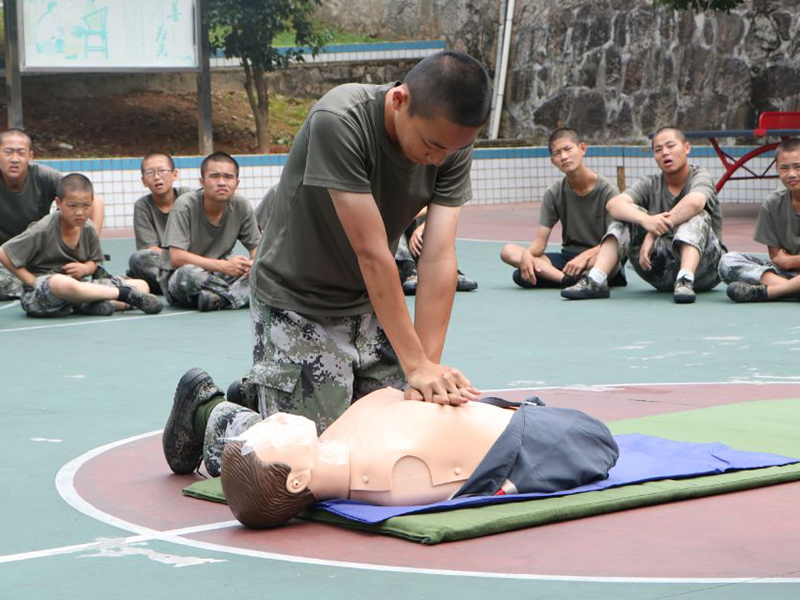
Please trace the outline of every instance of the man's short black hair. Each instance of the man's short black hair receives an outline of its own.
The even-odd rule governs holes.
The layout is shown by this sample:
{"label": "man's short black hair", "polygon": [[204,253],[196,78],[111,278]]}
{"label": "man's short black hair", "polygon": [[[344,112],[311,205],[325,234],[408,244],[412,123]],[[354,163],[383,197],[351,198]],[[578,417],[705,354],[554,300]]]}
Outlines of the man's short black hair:
{"label": "man's short black hair", "polygon": [[1,132],[0,133],[0,146],[4,143],[6,136],[13,135],[18,135],[28,139],[29,149],[33,149],[33,142],[30,134],[23,130],[18,128],[10,128]]}
{"label": "man's short black hair", "polygon": [[779,158],[781,153],[786,152],[792,152],[800,150],[800,138],[789,138],[782,141],[776,148],[775,154],[776,160]]}
{"label": "man's short black hair", "polygon": [[679,127],[671,125],[667,125],[659,128],[653,135],[652,139],[654,143],[656,137],[660,134],[665,131],[673,131],[682,144],[686,142],[686,137],[683,131]]}
{"label": "man's short black hair", "polygon": [[89,192],[93,197],[93,185],[89,178],[82,174],[78,173],[71,173],[61,178],[58,185],[56,195],[63,202],[68,194],[76,192]]}
{"label": "man's short black hair", "polygon": [[151,158],[156,157],[165,157],[170,165],[170,169],[174,171],[175,170],[175,166],[173,158],[167,153],[163,152],[153,151],[155,152],[150,152],[143,157],[140,164],[140,169],[143,174],[144,170],[144,166],[145,162]]}
{"label": "man's short black hair", "polygon": [[549,137],[548,142],[548,148],[552,151],[553,144],[558,140],[563,138],[567,138],[579,145],[582,141],[581,137],[575,129],[563,127],[554,130]]}
{"label": "man's short black hair", "polygon": [[491,110],[492,94],[491,85],[487,72],[481,63],[465,53],[454,51],[442,51],[425,58],[409,71],[404,81],[408,88],[410,97],[409,115],[430,119],[441,116],[455,124],[467,127],[480,127],[485,123]]}
{"label": "man's short black hair", "polygon": [[205,157],[201,164],[200,171],[201,169],[201,176],[204,177],[206,172],[208,163],[213,161],[218,162],[228,162],[234,165],[237,178],[239,174],[239,164],[232,156],[224,152],[216,152]]}

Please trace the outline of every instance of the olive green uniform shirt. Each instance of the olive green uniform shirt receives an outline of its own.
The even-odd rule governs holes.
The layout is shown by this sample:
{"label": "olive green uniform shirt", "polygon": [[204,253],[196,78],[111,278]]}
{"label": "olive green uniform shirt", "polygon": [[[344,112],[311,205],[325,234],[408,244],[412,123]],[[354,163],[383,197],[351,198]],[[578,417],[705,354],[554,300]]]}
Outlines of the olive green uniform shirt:
{"label": "olive green uniform shirt", "polygon": [[[161,246],[165,236],[166,226],[170,212],[164,213],[158,208],[152,194],[148,194],[139,198],[134,204],[133,219],[136,247],[138,251],[153,246]],[[173,188],[175,200],[183,194],[191,192],[191,188],[183,187]]]}
{"label": "olive green uniform shirt", "polygon": [[594,188],[583,197],[573,191],[566,177],[553,184],[545,193],[540,211],[540,225],[551,228],[558,222],[562,222],[562,245],[565,252],[580,253],[599,244],[613,219],[605,209],[609,200],[619,193],[617,186],[599,174]]}
{"label": "olive green uniform shirt", "polygon": [[757,220],[754,233],[754,240],[769,246],[781,248],[786,252],[793,255],[800,255],[800,218],[792,203],[790,190],[784,189],[771,192],[762,204]]}
{"label": "olive green uniform shirt", "polygon": [[26,179],[22,189],[17,192],[9,191],[0,177],[0,245],[21,233],[31,224],[48,215],[56,196],[58,184],[61,178],[60,172],[52,168],[30,162]]}
{"label": "olive green uniform shirt", "polygon": [[84,263],[88,261],[103,262],[103,257],[99,237],[92,222],[87,220],[82,228],[77,248],[70,248],[63,240],[60,229],[60,212],[55,212],[44,217],[32,225],[22,233],[3,244],[2,248],[13,265],[17,268],[25,268],[37,277],[60,272],[63,266],[72,262]]}
{"label": "olive green uniform shirt", "polygon": [[328,189],[372,195],[382,217],[391,253],[395,252],[400,236],[421,208],[432,203],[457,207],[471,199],[470,171],[473,147],[461,150],[448,157],[441,166],[424,166],[409,161],[390,141],[385,128],[384,111],[385,94],[395,85],[348,84],[334,88],[315,104],[295,140],[274,195],[270,200],[269,215],[251,276],[251,287],[260,300],[270,306],[311,315],[348,316],[370,313],[372,308],[356,256],[335,211]]}

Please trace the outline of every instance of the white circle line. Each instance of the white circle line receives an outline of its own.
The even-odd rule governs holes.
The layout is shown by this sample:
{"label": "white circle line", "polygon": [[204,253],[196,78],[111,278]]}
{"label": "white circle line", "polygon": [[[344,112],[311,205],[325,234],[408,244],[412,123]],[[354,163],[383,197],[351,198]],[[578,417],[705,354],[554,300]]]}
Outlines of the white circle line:
{"label": "white circle line", "polygon": [[[80,468],[90,460],[113,449],[160,433],[163,430],[156,430],[115,441],[88,451],[65,464],[57,473],[55,483],[58,492],[65,502],[80,512],[98,521],[137,534],[136,541],[155,540],[165,541],[193,548],[257,558],[327,567],[387,572],[401,572],[410,574],[548,581],[603,583],[701,584],[733,584],[746,583],[791,584],[800,583],[800,578],[710,578],[620,577],[547,575],[416,568],[311,558],[239,548],[186,538],[182,536],[217,529],[240,526],[235,520],[167,531],[159,531],[129,522],[109,514],[93,506],[80,496],[74,485],[75,476]],[[625,387],[667,385],[697,385],[691,382],[666,384],[614,384],[601,387]],[[542,388],[520,388],[500,390],[487,390],[487,393],[536,389],[555,389],[555,387]],[[699,385],[742,385],[735,382],[704,382]],[[39,551],[38,555],[44,556],[47,551]],[[753,385],[765,385],[762,383],[745,383]],[[58,553],[59,549],[53,549],[53,554]]]}

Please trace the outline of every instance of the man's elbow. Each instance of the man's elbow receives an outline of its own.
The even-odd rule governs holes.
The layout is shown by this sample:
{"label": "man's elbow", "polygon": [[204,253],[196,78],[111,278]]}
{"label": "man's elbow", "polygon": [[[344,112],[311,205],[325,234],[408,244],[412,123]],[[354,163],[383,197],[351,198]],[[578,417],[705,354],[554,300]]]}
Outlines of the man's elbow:
{"label": "man's elbow", "polygon": [[184,253],[177,249],[173,248],[169,248],[169,253],[170,263],[173,269],[177,269],[187,264]]}

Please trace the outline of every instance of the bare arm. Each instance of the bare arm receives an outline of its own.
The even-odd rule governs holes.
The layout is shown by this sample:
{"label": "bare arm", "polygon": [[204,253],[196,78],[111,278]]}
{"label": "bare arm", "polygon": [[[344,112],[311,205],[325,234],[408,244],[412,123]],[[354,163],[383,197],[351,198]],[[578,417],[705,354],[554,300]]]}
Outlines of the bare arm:
{"label": "bare arm", "polygon": [[535,257],[542,256],[544,253],[552,231],[551,227],[540,226],[537,233],[536,237],[530,245],[527,250],[528,253]]}
{"label": "bare arm", "polygon": [[15,267],[2,248],[0,248],[0,262],[12,274],[23,282],[27,286],[33,286],[36,278],[31,272],[24,268],[19,268]]}
{"label": "bare arm", "polygon": [[685,222],[701,212],[704,208],[706,204],[706,198],[702,193],[696,192],[692,192],[683,197],[669,212],[669,219],[672,229]]}
{"label": "bare arm", "polygon": [[169,247],[169,253],[171,265],[176,269],[188,264],[195,265],[209,272],[219,272],[236,277],[246,274],[250,270],[251,260],[239,255],[233,256],[227,259],[213,259],[198,255],[176,247]]}
{"label": "bare arm", "polygon": [[796,271],[800,270],[800,255],[796,255],[790,254],[780,247],[768,246],[768,250],[771,261],[778,267],[787,271]]}
{"label": "bare arm", "polygon": [[156,245],[150,245],[145,248],[146,250],[150,250],[155,252],[159,254],[161,254],[162,250],[163,250],[160,246]]}
{"label": "bare arm", "polygon": [[[423,344],[411,321],[393,255],[389,249],[382,217],[371,194],[360,194],[329,189],[337,215],[356,255],[361,273],[377,316],[398,358],[410,386],[418,391],[425,400],[443,403],[460,404],[474,397],[469,382],[456,370],[437,364],[427,355]],[[452,278],[453,294],[455,287],[455,267],[453,267]]]}
{"label": "bare arm", "polygon": [[608,201],[606,208],[610,215],[617,220],[636,224],[641,226],[650,232],[660,237],[669,231],[673,226],[669,219],[670,213],[662,213],[654,215],[650,215],[646,212],[638,208],[635,204],[631,196],[623,192],[612,198]]}
{"label": "bare arm", "polygon": [[103,228],[105,211],[105,203],[101,196],[98,195],[94,195],[90,218],[95,227],[99,238],[101,236]]}
{"label": "bare arm", "polygon": [[61,271],[65,274],[72,277],[77,280],[81,280],[85,277],[93,275],[97,268],[97,263],[91,260],[84,262],[74,262],[68,263],[61,268]]}

